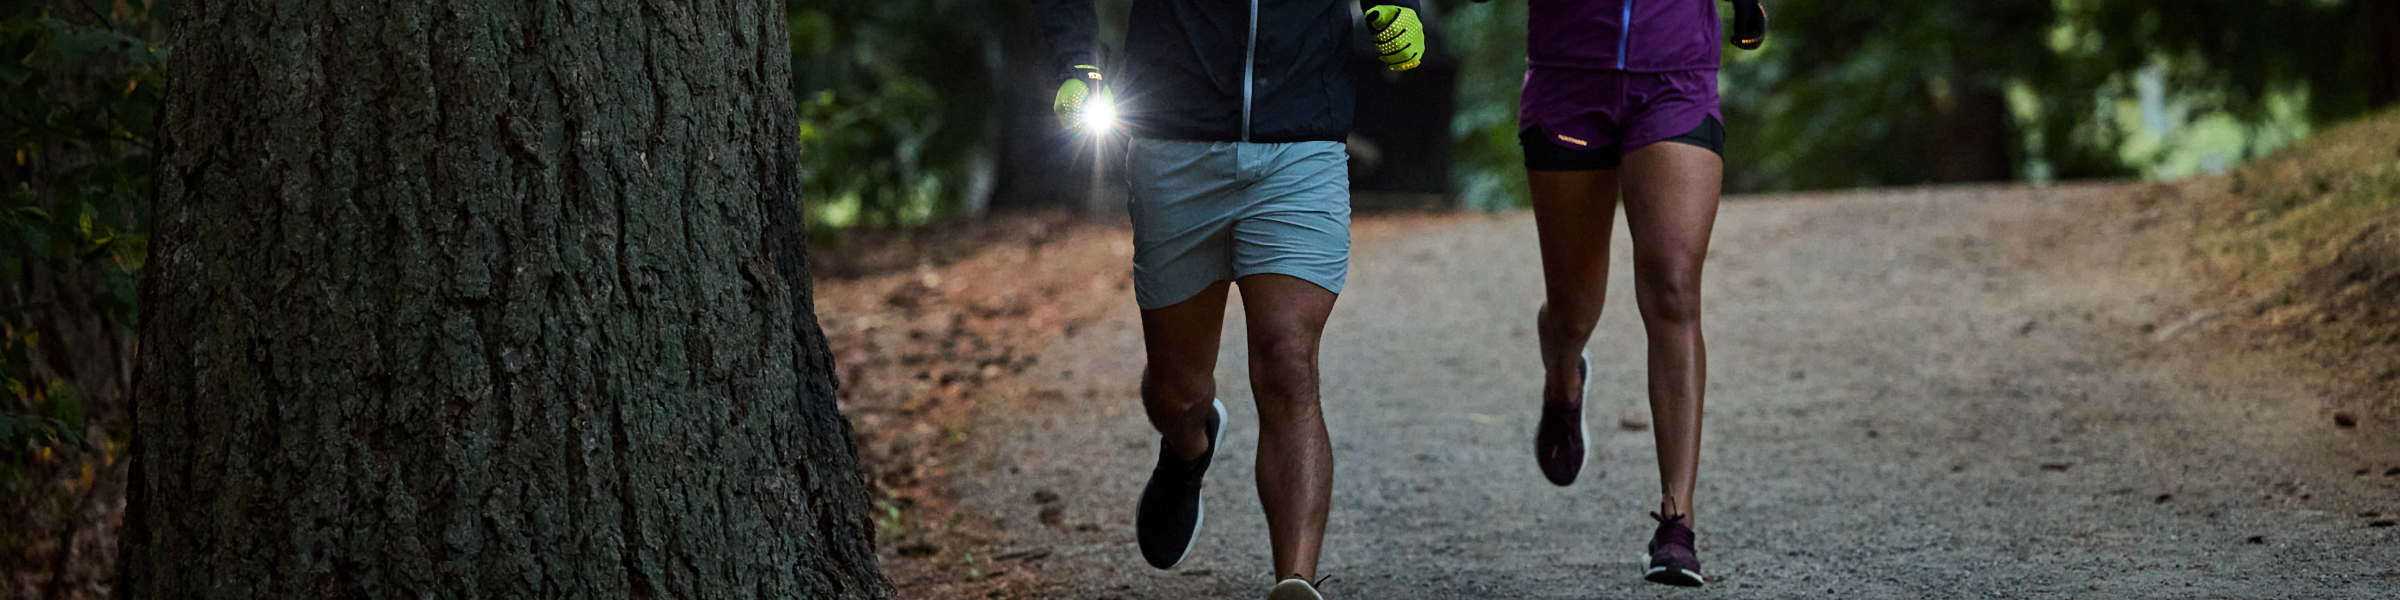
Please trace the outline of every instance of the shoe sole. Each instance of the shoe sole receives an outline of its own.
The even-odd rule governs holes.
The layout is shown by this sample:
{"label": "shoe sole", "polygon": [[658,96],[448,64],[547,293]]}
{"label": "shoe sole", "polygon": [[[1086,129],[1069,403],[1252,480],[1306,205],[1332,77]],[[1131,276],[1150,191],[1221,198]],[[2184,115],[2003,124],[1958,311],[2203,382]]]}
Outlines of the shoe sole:
{"label": "shoe sole", "polygon": [[[1196,545],[1198,533],[1205,520],[1205,495],[1196,502],[1195,520],[1186,547],[1177,557],[1175,561],[1164,567],[1159,567],[1163,570],[1173,570],[1191,555],[1191,551]],[[1225,407],[1220,400],[1212,400],[1212,406],[1216,413],[1219,422],[1219,426],[1215,436],[1211,439],[1209,452],[1213,454],[1220,446],[1221,440],[1227,426],[1227,416]]]}
{"label": "shoe sole", "polygon": [[[1705,580],[1703,576],[1690,570],[1663,566],[1649,567],[1645,570],[1644,579],[1649,582],[1681,587],[1705,587]],[[1643,554],[1640,564],[1649,565],[1652,558],[1647,554]]]}
{"label": "shoe sole", "polygon": [[1322,596],[1309,584],[1299,579],[1286,579],[1276,585],[1267,596],[1267,600],[1323,600]]}

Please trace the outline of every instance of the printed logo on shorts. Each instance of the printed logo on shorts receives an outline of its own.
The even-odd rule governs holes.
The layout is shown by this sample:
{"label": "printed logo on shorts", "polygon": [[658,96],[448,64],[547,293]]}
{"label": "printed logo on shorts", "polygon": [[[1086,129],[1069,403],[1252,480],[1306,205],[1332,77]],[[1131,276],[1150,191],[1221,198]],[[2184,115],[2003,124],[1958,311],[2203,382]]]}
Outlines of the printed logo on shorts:
{"label": "printed logo on shorts", "polygon": [[1587,141],[1564,135],[1555,135],[1559,140],[1571,143],[1580,146],[1587,147],[1591,144]]}

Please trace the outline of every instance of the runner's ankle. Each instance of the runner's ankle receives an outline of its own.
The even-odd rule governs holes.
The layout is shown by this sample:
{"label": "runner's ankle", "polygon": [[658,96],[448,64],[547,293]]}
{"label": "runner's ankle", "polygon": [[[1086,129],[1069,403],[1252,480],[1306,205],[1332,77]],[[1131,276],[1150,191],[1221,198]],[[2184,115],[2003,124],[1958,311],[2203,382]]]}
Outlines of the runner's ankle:
{"label": "runner's ankle", "polygon": [[1195,460],[1212,450],[1204,429],[1185,436],[1167,436],[1166,441],[1170,449],[1179,459],[1187,461]]}

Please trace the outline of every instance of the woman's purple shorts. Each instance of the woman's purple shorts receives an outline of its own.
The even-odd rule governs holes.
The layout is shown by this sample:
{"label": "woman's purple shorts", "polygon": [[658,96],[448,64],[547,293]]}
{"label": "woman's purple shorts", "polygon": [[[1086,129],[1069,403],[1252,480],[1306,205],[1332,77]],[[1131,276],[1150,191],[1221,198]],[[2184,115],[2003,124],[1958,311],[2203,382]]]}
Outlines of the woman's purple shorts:
{"label": "woman's purple shorts", "polygon": [[1689,141],[1723,154],[1723,138],[1716,69],[1650,73],[1535,66],[1528,69],[1524,83],[1519,118],[1521,140],[1526,146],[1529,170],[1603,170],[1616,168],[1625,153],[1665,140]]}

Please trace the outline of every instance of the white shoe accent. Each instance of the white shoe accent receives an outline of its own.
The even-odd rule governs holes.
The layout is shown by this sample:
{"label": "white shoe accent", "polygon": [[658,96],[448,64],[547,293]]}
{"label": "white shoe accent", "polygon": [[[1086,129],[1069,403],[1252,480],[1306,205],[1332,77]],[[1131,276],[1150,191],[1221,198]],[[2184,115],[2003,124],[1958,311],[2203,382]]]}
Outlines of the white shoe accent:
{"label": "white shoe accent", "polygon": [[1273,587],[1267,596],[1267,600],[1323,600],[1322,596],[1317,592],[1309,582],[1301,579],[1294,578],[1282,580]]}
{"label": "white shoe accent", "polygon": [[[1579,398],[1579,404],[1588,408],[1588,401],[1592,388],[1592,384],[1589,376],[1590,366],[1589,350],[1585,349],[1581,354],[1581,362],[1578,367],[1583,384],[1582,394]],[[1585,418],[1579,419],[1578,426],[1585,446],[1587,467],[1593,450],[1588,424],[1589,415],[1581,415]]]}
{"label": "white shoe accent", "polygon": [[[1191,551],[1196,545],[1200,529],[1205,520],[1204,494],[1195,504],[1195,520],[1192,527],[1192,532],[1187,541],[1187,546],[1178,556],[1177,560],[1164,568],[1170,570],[1176,568],[1191,555]],[[1213,453],[1218,449],[1224,432],[1228,425],[1226,409],[1220,399],[1212,399],[1212,407],[1216,414],[1219,424],[1216,434],[1211,440],[1208,451],[1212,456],[1213,467]]]}
{"label": "white shoe accent", "polygon": [[1651,555],[1645,553],[1641,555],[1640,564],[1645,565],[1644,579],[1648,580],[1651,575],[1672,571],[1676,572],[1696,583],[1696,587],[1707,587],[1707,580],[1699,574],[1690,570],[1673,568],[1664,566],[1648,567],[1652,559]]}

